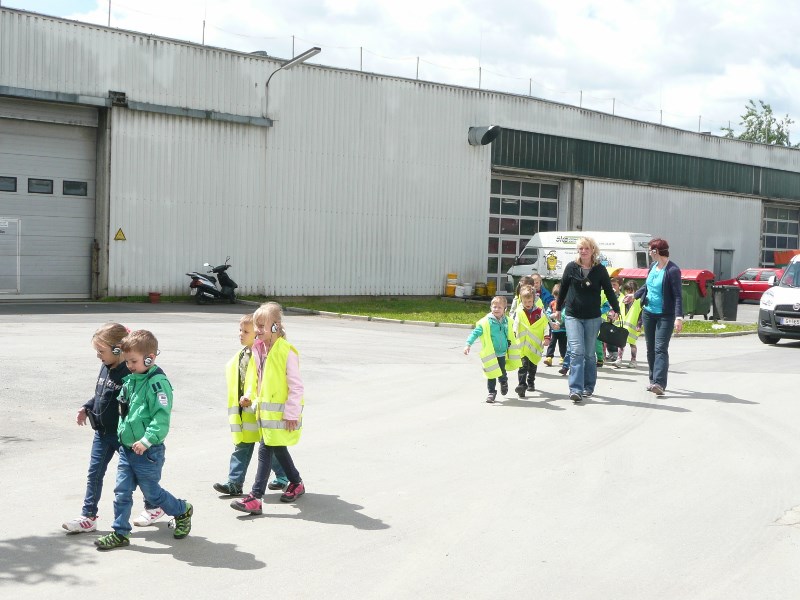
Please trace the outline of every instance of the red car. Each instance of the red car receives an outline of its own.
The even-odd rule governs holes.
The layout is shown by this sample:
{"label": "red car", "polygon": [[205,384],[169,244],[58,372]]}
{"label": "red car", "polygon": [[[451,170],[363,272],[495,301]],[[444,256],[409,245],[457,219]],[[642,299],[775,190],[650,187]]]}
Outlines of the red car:
{"label": "red car", "polygon": [[783,269],[769,268],[749,268],[732,279],[715,282],[715,285],[735,285],[740,288],[739,295],[739,301],[750,300],[760,301],[762,294],[770,287],[769,280],[773,275],[778,281],[783,273]]}

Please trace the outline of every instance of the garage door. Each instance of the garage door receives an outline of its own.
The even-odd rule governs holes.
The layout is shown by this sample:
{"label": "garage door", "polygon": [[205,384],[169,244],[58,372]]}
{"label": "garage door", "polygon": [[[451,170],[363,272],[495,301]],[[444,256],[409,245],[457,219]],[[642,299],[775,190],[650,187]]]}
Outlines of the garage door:
{"label": "garage door", "polygon": [[[36,103],[17,103],[12,107],[6,99],[0,106],[0,231],[0,294],[34,298],[83,298],[91,295],[91,252],[94,237],[95,201],[96,127],[50,122],[46,119],[76,122],[75,113],[85,122],[88,108],[51,106],[43,109]],[[30,106],[37,106],[39,111],[29,111],[29,115],[44,120],[27,120],[23,118],[8,118],[9,114],[22,117]]]}

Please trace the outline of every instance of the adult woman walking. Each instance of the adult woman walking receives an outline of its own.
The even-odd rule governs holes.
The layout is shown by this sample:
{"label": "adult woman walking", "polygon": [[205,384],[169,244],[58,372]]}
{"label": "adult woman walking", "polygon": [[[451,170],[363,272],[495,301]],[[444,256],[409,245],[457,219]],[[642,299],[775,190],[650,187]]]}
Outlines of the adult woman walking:
{"label": "adult woman walking", "polygon": [[683,317],[681,283],[681,269],[669,259],[669,246],[666,240],[657,237],[649,243],[650,258],[654,261],[651,265],[645,284],[631,296],[635,298],[641,298],[643,308],[642,319],[645,335],[650,382],[647,389],[659,396],[663,396],[667,385],[669,358],[668,349],[673,330],[680,333],[683,323]]}
{"label": "adult woman walking", "polygon": [[577,404],[594,393],[597,377],[597,365],[595,355],[595,346],[601,323],[601,290],[605,292],[606,298],[613,308],[608,314],[613,319],[620,310],[617,298],[613,290],[608,272],[604,266],[598,262],[599,249],[595,241],[588,237],[581,237],[577,243],[578,259],[568,264],[564,270],[560,286],[560,291],[553,319],[558,320],[563,309],[567,336],[567,345],[570,356],[569,385],[570,399]]}

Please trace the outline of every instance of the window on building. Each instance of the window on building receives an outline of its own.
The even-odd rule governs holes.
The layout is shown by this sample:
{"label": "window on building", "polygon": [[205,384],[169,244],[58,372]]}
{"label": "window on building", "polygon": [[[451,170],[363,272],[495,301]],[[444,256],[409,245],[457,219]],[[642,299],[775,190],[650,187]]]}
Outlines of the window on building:
{"label": "window on building", "polygon": [[533,235],[541,231],[557,231],[558,201],[558,184],[556,183],[515,178],[493,177],[491,183],[488,247],[487,282],[495,282],[501,291],[506,281],[506,274]]}
{"label": "window on building", "polygon": [[3,176],[0,179],[0,192],[17,192],[17,177]]}
{"label": "window on building", "polygon": [[40,179],[28,178],[28,193],[37,194],[53,194],[53,180],[47,179]]}
{"label": "window on building", "polygon": [[69,181],[65,180],[63,183],[63,195],[82,196],[88,196],[88,183],[81,181]]}
{"label": "window on building", "polygon": [[800,248],[800,209],[784,206],[767,206],[764,210],[764,216],[762,220],[761,267],[775,266],[775,252],[785,250]]}

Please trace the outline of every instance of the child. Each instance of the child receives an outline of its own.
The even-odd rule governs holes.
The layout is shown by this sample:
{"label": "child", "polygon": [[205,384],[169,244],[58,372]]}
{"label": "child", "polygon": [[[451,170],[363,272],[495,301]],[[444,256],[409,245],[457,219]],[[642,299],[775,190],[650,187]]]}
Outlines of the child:
{"label": "child", "polygon": [[266,488],[273,456],[278,460],[290,482],[280,498],[281,502],[293,502],[305,493],[305,486],[288,450],[288,446],[296,445],[301,437],[304,387],[299,373],[299,352],[287,341],[282,321],[282,312],[279,303],[269,302],[260,306],[253,315],[257,338],[253,345],[253,356],[257,374],[254,398],[243,398],[256,402],[256,416],[260,430],[259,458],[257,474],[250,493],[246,497],[230,502],[233,509],[252,514],[262,514],[262,498]]}
{"label": "child", "polygon": [[[615,346],[604,344],[606,352],[605,357],[608,361],[614,362],[618,359],[618,348]],[[620,283],[618,278],[612,277],[610,281],[615,294],[619,302],[620,294]]]}
{"label": "child", "polygon": [[[97,329],[92,338],[92,344],[102,364],[96,384],[95,395],[79,409],[76,419],[78,426],[84,426],[88,420],[94,432],[83,508],[80,517],[63,523],[61,527],[70,533],[90,532],[96,529],[98,505],[102,491],[104,477],[109,463],[119,448],[117,429],[119,415],[117,398],[122,386],[123,378],[129,374],[119,344],[128,333],[128,329],[118,323],[108,323]],[[143,525],[149,525],[165,514],[159,507],[151,505],[145,500],[145,510],[136,522],[143,521]]]}
{"label": "child", "polygon": [[543,351],[543,341],[548,322],[541,305],[541,300],[536,295],[533,287],[528,286],[522,289],[520,293],[521,304],[517,311],[514,327],[521,351],[521,365],[518,371],[518,386],[514,389],[520,398],[525,398],[525,391],[535,391],[535,378],[538,364],[541,359]]}
{"label": "child", "polygon": [[509,317],[513,323],[515,317],[517,308],[518,308],[520,301],[519,295],[523,287],[534,286],[534,281],[533,277],[529,276],[522,276],[519,281],[516,288],[514,298],[512,302],[511,308],[509,311]]}
{"label": "child", "polygon": [[[642,328],[642,316],[641,303],[640,299],[632,299],[630,303],[626,305],[623,301],[620,304],[622,321],[629,334],[627,341],[631,351],[631,359],[628,364],[628,368],[637,368],[637,348],[636,343]],[[629,295],[633,295],[637,290],[636,284],[632,279],[624,284],[624,293],[623,298]],[[614,366],[616,368],[621,368],[624,351],[624,345],[619,350]]]}
{"label": "child", "polygon": [[[561,359],[561,367],[559,372],[562,376],[567,374],[569,367],[569,357],[566,352],[567,344],[567,337],[565,328],[563,322],[555,321],[550,320],[551,328],[550,342],[546,351],[545,366],[552,366],[552,362],[555,352],[556,343],[558,346],[559,352]],[[545,311],[549,320],[555,311],[560,291],[560,284],[556,283],[553,288],[552,294],[554,298]]]}
{"label": "child", "polygon": [[[226,364],[226,376],[228,392],[228,417],[234,445],[234,450],[230,457],[228,483],[216,483],[212,486],[216,491],[229,496],[241,495],[247,470],[250,463],[255,445],[261,439],[254,407],[249,399],[252,395],[249,391],[255,389],[256,370],[252,355],[252,346],[255,340],[255,332],[252,313],[241,317],[239,325],[239,341],[244,347]],[[276,479],[268,485],[269,489],[284,489],[289,482],[277,460],[273,459],[272,467],[276,474]]]}
{"label": "child", "polygon": [[120,446],[120,453],[115,491],[113,531],[93,542],[102,550],[108,550],[129,545],[131,526],[129,520],[132,504],[132,492],[138,485],[148,502],[161,508],[166,514],[174,517],[174,538],[179,539],[185,538],[191,530],[192,505],[184,500],[179,500],[159,485],[165,457],[164,440],[168,434],[172,404],[172,388],[164,372],[154,364],[158,350],[158,341],[150,331],[138,330],[127,335],[119,344],[131,374],[125,377],[119,400],[120,419],[117,430]]}
{"label": "child", "polygon": [[548,291],[546,287],[543,286],[543,281],[541,276],[539,273],[535,273],[530,277],[533,281],[533,287],[535,292],[541,299],[544,307],[548,307],[553,300],[553,296],[550,291]]}
{"label": "child", "polygon": [[507,300],[502,296],[495,296],[490,303],[491,311],[477,323],[476,327],[470,335],[463,351],[465,355],[469,354],[471,345],[480,336],[482,347],[480,353],[484,375],[488,380],[487,384],[489,393],[486,399],[486,403],[494,403],[496,399],[496,382],[499,378],[502,395],[507,395],[508,388],[507,370],[517,369],[521,366],[519,345],[514,335],[513,328],[509,328],[509,320],[505,315]]}

